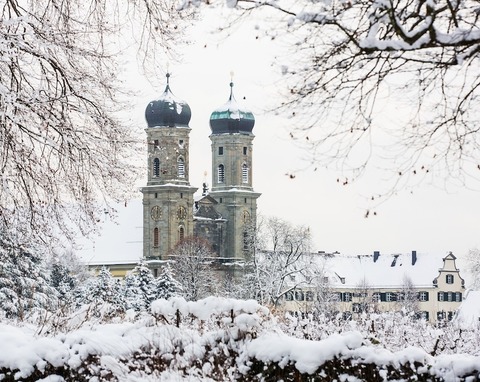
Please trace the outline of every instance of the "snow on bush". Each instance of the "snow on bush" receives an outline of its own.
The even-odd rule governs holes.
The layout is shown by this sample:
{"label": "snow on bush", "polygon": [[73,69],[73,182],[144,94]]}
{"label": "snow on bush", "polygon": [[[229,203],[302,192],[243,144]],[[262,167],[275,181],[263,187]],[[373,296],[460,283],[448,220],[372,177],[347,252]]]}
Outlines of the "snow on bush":
{"label": "snow on bush", "polygon": [[282,332],[276,320],[267,309],[256,302],[213,297],[193,302],[178,298],[153,301],[150,314],[128,316],[125,321],[120,317],[113,322],[88,321],[75,329],[56,332],[43,327],[40,334],[40,328],[23,322],[21,326],[0,324],[0,381],[67,381],[90,380],[132,381],[179,380],[199,381],[272,380],[307,380],[312,377],[333,380],[457,381],[476,377],[480,369],[480,357],[466,354],[443,354],[435,357],[419,347],[406,347],[401,350],[393,351],[371,341],[357,330],[334,333],[319,341],[297,338]]}

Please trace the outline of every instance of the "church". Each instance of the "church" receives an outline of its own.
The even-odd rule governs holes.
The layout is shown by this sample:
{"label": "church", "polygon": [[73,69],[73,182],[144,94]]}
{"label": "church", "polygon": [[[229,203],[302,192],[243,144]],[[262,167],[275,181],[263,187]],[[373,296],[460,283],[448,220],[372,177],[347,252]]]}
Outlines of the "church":
{"label": "church", "polygon": [[176,98],[170,89],[170,74],[166,74],[166,88],[159,98],[150,102],[145,109],[147,144],[147,184],[140,189],[143,196],[143,258],[151,262],[166,260],[170,251],[186,237],[195,236],[207,240],[217,258],[224,262],[243,261],[248,253],[248,229],[256,223],[258,193],[254,191],[252,179],[253,165],[252,158],[255,120],[252,113],[236,101],[233,92],[233,82],[230,83],[230,96],[226,103],[213,111],[210,116],[212,169],[211,190],[203,183],[201,198],[194,198],[198,188],[189,183],[189,141],[191,109],[188,103]]}

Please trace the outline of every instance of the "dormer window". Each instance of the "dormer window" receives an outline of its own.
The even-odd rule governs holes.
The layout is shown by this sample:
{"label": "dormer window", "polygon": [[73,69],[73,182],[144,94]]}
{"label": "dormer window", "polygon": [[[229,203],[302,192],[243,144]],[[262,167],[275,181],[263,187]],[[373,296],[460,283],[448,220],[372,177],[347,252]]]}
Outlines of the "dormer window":
{"label": "dormer window", "polygon": [[446,283],[449,284],[453,284],[454,282],[454,276],[451,274],[447,274],[446,277]]}

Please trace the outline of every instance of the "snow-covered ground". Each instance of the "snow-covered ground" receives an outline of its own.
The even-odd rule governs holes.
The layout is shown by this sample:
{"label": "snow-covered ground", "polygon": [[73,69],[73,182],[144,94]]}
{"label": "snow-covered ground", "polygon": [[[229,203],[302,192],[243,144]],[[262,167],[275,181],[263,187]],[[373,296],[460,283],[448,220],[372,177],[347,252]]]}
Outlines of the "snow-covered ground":
{"label": "snow-covered ground", "polygon": [[472,354],[442,354],[435,356],[418,347],[408,346],[398,351],[391,351],[355,330],[332,334],[325,339],[317,341],[295,338],[282,332],[277,321],[266,308],[252,301],[210,297],[196,302],[188,302],[181,298],[155,301],[151,307],[151,313],[140,316],[129,314],[105,322],[89,315],[88,309],[80,312],[63,322],[56,316],[37,325],[6,323],[0,324],[0,380],[22,380],[26,379],[53,382],[72,381],[81,376],[91,381],[111,380],[122,381],[200,381],[237,380],[245,377],[262,379],[266,375],[293,370],[300,373],[321,376],[335,371],[343,381],[360,381],[363,369],[369,369],[381,380],[408,380],[408,374],[430,376],[431,380],[460,381],[465,376],[477,376],[480,369],[480,357]]}

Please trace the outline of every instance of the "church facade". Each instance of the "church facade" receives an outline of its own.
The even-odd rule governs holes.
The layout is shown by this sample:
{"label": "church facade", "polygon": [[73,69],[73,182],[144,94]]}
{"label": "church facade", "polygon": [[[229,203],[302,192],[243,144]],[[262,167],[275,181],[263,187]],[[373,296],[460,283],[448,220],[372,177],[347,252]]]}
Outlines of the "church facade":
{"label": "church facade", "polygon": [[176,98],[170,88],[169,74],[167,74],[167,86],[159,99],[150,102],[146,107],[147,163],[148,170],[147,185],[141,188],[143,196],[143,257],[147,260],[166,260],[171,250],[186,237],[195,236],[207,240],[216,256],[223,261],[233,261],[244,260],[249,251],[247,243],[248,228],[256,222],[258,192],[254,192],[252,179],[253,129],[256,120],[251,112],[238,104],[233,94],[233,83],[230,83],[230,96],[227,102],[212,112],[210,119],[212,167],[211,191],[204,184],[201,198],[194,199],[198,188],[189,184],[189,141],[191,110],[187,103]]}

